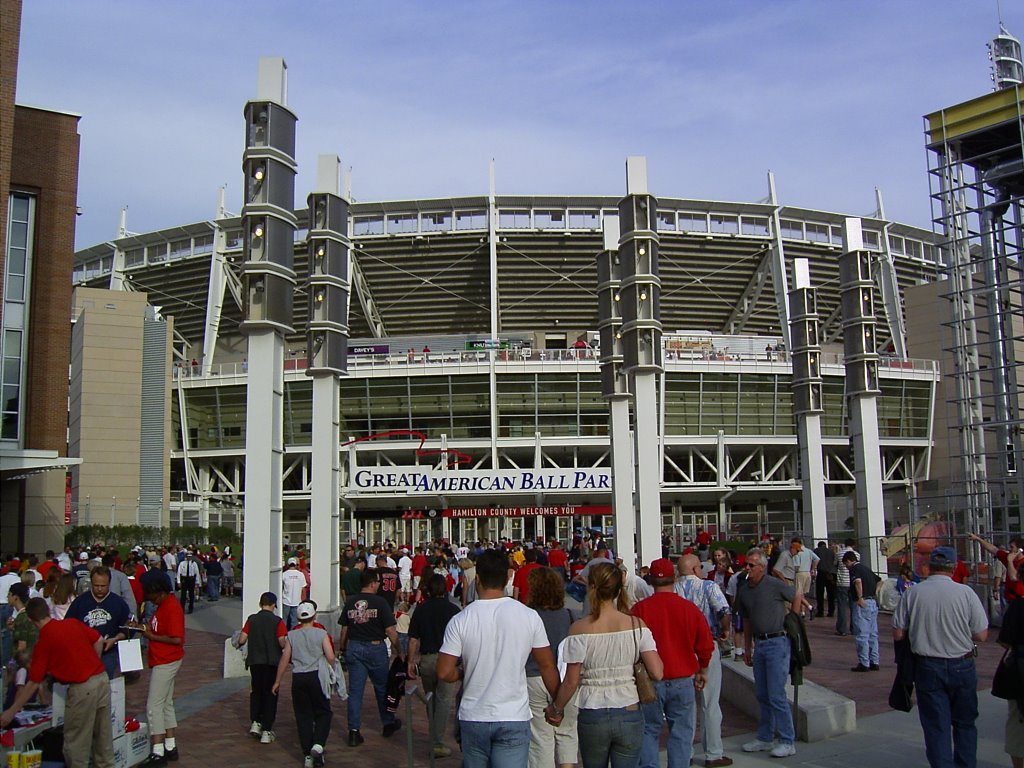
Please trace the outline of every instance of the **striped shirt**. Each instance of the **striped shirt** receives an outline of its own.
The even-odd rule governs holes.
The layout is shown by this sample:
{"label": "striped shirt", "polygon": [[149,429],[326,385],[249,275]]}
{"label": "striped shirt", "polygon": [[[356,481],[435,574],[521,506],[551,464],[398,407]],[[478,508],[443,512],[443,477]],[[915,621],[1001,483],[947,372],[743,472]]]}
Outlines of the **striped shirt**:
{"label": "striped shirt", "polygon": [[719,586],[713,581],[690,575],[678,579],[674,586],[675,593],[694,604],[703,614],[713,634],[719,634],[719,617],[730,612],[729,605]]}

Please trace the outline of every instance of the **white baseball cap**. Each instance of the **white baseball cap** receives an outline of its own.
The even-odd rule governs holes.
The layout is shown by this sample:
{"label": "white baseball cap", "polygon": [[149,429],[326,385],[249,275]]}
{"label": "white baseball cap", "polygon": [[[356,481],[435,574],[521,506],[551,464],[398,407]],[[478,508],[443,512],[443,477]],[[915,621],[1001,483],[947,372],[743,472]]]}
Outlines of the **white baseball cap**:
{"label": "white baseball cap", "polygon": [[307,620],[313,618],[316,614],[316,604],[310,601],[305,601],[307,602],[300,603],[297,609],[297,615],[300,620]]}

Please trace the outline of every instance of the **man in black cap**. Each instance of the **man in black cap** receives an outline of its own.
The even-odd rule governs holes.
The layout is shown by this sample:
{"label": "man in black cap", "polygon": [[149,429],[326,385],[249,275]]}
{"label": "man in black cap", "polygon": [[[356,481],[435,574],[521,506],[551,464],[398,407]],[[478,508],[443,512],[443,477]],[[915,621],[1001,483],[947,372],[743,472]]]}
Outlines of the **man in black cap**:
{"label": "man in black cap", "polygon": [[930,574],[927,579],[904,593],[892,617],[894,639],[898,641],[908,637],[915,657],[915,684],[917,688],[919,716],[922,726],[928,762],[934,768],[956,765],[972,768],[976,765],[978,700],[974,642],[987,639],[988,621],[979,597],[969,586],[954,582],[951,577],[958,560],[954,548],[942,546],[934,548],[928,563]]}
{"label": "man in black cap", "polygon": [[855,552],[845,552],[841,560],[848,570],[850,583],[849,592],[849,599],[852,609],[852,625],[858,658],[858,664],[850,671],[857,672],[878,671],[880,667],[877,618],[878,610],[876,591],[879,579],[866,564],[859,563]]}
{"label": "man in black cap", "polygon": [[278,666],[287,637],[287,632],[284,620],[276,614],[277,598],[273,592],[264,592],[259,601],[260,610],[247,618],[238,639],[239,646],[248,644],[248,664],[251,677],[250,710],[251,726],[248,733],[266,744],[275,741],[273,727],[276,716],[278,697],[272,693]]}

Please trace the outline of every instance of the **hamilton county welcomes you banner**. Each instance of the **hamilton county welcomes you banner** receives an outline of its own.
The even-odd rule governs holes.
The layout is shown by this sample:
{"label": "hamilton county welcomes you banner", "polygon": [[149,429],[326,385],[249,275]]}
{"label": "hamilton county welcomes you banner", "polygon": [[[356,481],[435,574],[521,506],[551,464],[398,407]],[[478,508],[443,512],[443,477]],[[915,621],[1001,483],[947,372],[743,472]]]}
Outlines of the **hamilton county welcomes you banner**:
{"label": "hamilton county welcomes you banner", "polygon": [[347,491],[348,495],[381,493],[426,494],[432,495],[469,493],[564,492],[611,491],[610,469],[601,467],[554,469],[465,470],[412,466],[402,467],[390,466],[386,467],[357,468],[352,475]]}

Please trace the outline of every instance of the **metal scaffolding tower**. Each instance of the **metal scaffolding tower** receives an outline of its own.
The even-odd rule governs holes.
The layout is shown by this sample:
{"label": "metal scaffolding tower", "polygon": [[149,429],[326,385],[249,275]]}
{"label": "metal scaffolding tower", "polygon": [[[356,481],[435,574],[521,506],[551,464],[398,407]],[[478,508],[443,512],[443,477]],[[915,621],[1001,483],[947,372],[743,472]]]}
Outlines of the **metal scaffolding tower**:
{"label": "metal scaffolding tower", "polygon": [[956,464],[947,502],[952,519],[971,530],[1015,530],[1019,526],[1020,504],[1024,495],[1021,474],[1021,364],[1024,360],[1024,288],[1022,209],[1024,190],[1024,93],[1018,84],[924,116],[933,217],[945,236],[944,267],[950,311],[947,315],[951,336],[952,377],[956,392],[948,399],[958,439],[951,448],[951,462]]}

